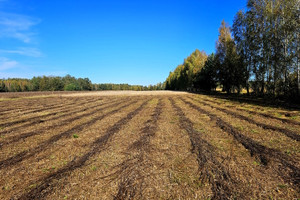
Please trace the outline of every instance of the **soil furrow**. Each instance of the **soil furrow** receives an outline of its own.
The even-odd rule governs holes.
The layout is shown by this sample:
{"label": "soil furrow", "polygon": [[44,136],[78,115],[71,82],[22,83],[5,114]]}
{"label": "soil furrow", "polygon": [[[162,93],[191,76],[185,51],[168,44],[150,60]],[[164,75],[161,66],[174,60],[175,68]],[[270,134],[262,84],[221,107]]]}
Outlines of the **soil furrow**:
{"label": "soil furrow", "polygon": [[239,114],[228,110],[226,109],[214,106],[203,101],[198,99],[194,99],[190,97],[189,98],[190,100],[195,101],[195,100],[206,106],[208,106],[214,109],[218,110],[235,117],[239,119],[244,120],[257,126],[262,127],[260,128],[271,130],[280,132],[284,134],[288,137],[294,140],[299,141],[300,141],[300,135],[290,130],[273,126],[271,125],[267,125],[256,121],[250,118]]}
{"label": "soil furrow", "polygon": [[122,168],[113,174],[118,174],[121,180],[119,184],[117,193],[114,197],[115,200],[130,199],[134,199],[138,194],[140,198],[144,197],[142,193],[144,189],[145,185],[143,184],[145,177],[142,172],[145,172],[148,167],[150,166],[147,161],[145,154],[149,152],[150,148],[150,141],[151,137],[154,137],[158,127],[157,123],[162,112],[163,105],[161,99],[160,99],[150,119],[145,122],[142,129],[140,131],[139,135],[141,135],[139,139],[129,146],[128,151],[138,151],[138,154],[132,159],[128,159],[117,166]]}
{"label": "soil furrow", "polygon": [[[112,107],[118,106],[122,101],[112,101],[108,104],[103,104],[97,105],[79,110],[73,112],[58,116],[55,120],[58,119],[65,117],[69,115],[72,115],[79,112],[83,112],[87,111],[92,110],[91,112],[81,114],[70,118],[64,119],[59,121],[59,124],[55,124],[37,129],[36,129],[33,131],[26,132],[18,135],[13,136],[9,138],[4,142],[0,142],[0,149],[5,145],[9,144],[14,143],[32,136],[43,134],[45,131],[50,129],[62,127],[75,120],[92,115],[99,111],[99,109],[93,110],[95,108],[100,107],[104,105],[106,105],[105,107],[101,108],[102,110],[105,109]],[[55,119],[50,119],[53,120]]]}
{"label": "soil furrow", "polygon": [[69,163],[64,167],[42,179],[37,182],[41,183],[36,187],[29,191],[21,195],[18,199],[22,200],[33,199],[42,199],[46,198],[49,193],[51,193],[51,189],[55,186],[54,180],[58,180],[63,178],[67,176],[73,171],[77,169],[82,167],[91,157],[99,153],[103,150],[105,146],[111,138],[116,133],[144,108],[150,100],[147,100],[141,104],[138,108],[133,111],[129,113],[125,117],[121,119],[108,129],[105,134],[95,140],[90,146],[90,150],[85,154],[79,158]]}
{"label": "soil furrow", "polygon": [[[278,163],[277,169],[274,169],[279,176],[283,177],[286,182],[299,189],[300,183],[300,170],[297,166],[297,162],[288,156],[279,151],[275,149],[269,148],[262,145],[242,134],[232,126],[215,115],[210,113],[209,112],[190,102],[180,98],[182,101],[194,109],[200,112],[209,116],[211,120],[215,121],[217,126],[219,126],[221,129],[230,134],[240,143],[247,149],[251,152],[251,156],[255,156],[260,159],[262,164],[267,165],[270,161],[274,161]],[[282,166],[287,170],[282,171]]]}
{"label": "soil furrow", "polygon": [[234,188],[236,181],[233,180],[228,171],[219,161],[215,159],[214,153],[214,147],[206,141],[201,138],[201,133],[193,128],[193,124],[191,120],[187,118],[182,110],[175,102],[172,98],[169,99],[179,118],[180,126],[182,129],[186,130],[188,134],[193,148],[192,151],[197,155],[198,159],[199,169],[201,172],[201,179],[208,179],[212,186],[212,190],[214,195],[212,199],[229,199],[232,197]]}
{"label": "soil furrow", "polygon": [[[33,149],[29,149],[7,159],[0,161],[0,169],[1,169],[12,166],[39,153],[43,151],[55,142],[65,137],[69,137],[72,133],[81,131],[82,130],[86,127],[92,125],[98,121],[101,120],[106,117],[116,113],[122,109],[125,108],[130,105],[137,102],[138,101],[134,101],[126,104],[116,109],[98,117],[96,117],[81,124],[77,125],[74,127],[59,134],[53,136],[47,140],[43,142],[38,146]],[[94,113],[104,110],[104,108],[102,108],[93,112],[96,112]],[[111,107],[111,106],[112,105],[108,106]]]}

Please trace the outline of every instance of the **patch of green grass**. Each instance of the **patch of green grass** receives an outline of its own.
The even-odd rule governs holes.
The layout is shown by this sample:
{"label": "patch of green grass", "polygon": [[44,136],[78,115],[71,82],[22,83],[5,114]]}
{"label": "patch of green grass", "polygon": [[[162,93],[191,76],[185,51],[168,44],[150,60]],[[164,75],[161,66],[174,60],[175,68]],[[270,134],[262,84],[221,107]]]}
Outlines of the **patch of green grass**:
{"label": "patch of green grass", "polygon": [[284,184],[278,184],[278,187],[282,189],[286,188],[288,186]]}
{"label": "patch of green grass", "polygon": [[68,196],[64,196],[63,200],[64,199],[68,199]]}
{"label": "patch of green grass", "polygon": [[80,137],[76,134],[73,134],[73,138],[78,138]]}
{"label": "patch of green grass", "polygon": [[257,130],[253,129],[251,129],[251,132],[254,133],[259,133]]}
{"label": "patch of green grass", "polygon": [[196,128],[196,131],[203,133],[207,132],[206,131],[204,128]]}
{"label": "patch of green grass", "polygon": [[244,129],[244,127],[242,126],[236,126],[236,127],[239,131],[243,131]]}
{"label": "patch of green grass", "polygon": [[291,155],[291,151],[290,150],[286,150],[285,152],[287,155]]}
{"label": "patch of green grass", "polygon": [[29,189],[36,188],[37,186],[36,182],[35,184],[31,184],[29,187]]}
{"label": "patch of green grass", "polygon": [[50,170],[48,168],[44,168],[41,170],[45,173],[46,173]]}
{"label": "patch of green grass", "polygon": [[271,139],[269,142],[270,146],[271,145],[275,144],[280,143],[280,140],[276,139]]}
{"label": "patch of green grass", "polygon": [[6,191],[10,189],[9,186],[3,186],[3,190],[7,190]]}
{"label": "patch of green grass", "polygon": [[252,163],[256,166],[259,166],[261,164],[259,162],[255,161]]}
{"label": "patch of green grass", "polygon": [[91,170],[96,171],[97,169],[97,167],[96,166],[92,166],[91,169]]}

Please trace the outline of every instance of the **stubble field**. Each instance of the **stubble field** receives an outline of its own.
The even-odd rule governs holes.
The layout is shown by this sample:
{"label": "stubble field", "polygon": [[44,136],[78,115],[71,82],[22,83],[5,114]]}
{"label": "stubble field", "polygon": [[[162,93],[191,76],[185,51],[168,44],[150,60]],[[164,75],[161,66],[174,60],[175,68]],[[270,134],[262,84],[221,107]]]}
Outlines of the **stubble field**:
{"label": "stubble field", "polygon": [[57,93],[13,93],[0,95],[0,199],[296,199],[300,198],[300,112],[296,109],[279,108],[257,103],[236,101],[224,98],[180,92],[126,92]]}

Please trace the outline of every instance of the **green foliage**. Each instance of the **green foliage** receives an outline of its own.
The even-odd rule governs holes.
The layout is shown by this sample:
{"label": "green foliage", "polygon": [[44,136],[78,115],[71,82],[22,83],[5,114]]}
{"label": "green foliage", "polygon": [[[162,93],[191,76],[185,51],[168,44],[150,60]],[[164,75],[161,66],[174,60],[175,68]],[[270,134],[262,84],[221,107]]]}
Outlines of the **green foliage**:
{"label": "green foliage", "polygon": [[203,51],[195,50],[190,56],[185,59],[183,64],[178,66],[174,71],[175,72],[170,72],[169,76],[166,81],[165,84],[165,88],[168,90],[192,90],[196,87],[194,87],[195,82],[197,82],[196,78],[196,74],[200,72],[204,66],[207,56],[205,52]]}
{"label": "green foliage", "polygon": [[300,95],[299,61],[300,51],[299,46],[300,38],[299,34],[300,30],[300,23],[299,12],[300,4],[298,0],[291,0],[287,1],[283,0],[266,1],[252,0],[248,0],[247,8],[246,12],[239,11],[236,15],[233,25],[233,32],[239,55],[243,59],[243,64],[246,70],[246,78],[251,79],[252,83],[252,88],[255,94],[260,95],[269,94],[267,95],[279,96],[283,95],[287,97],[296,96]]}
{"label": "green foliage", "polygon": [[73,134],[73,138],[78,138],[80,137],[76,134]]}
{"label": "green foliage", "polygon": [[64,90],[67,91],[76,91],[80,90],[79,86],[75,83],[70,83],[66,85],[65,84]]}
{"label": "green foliage", "polygon": [[248,0],[246,12],[240,11],[235,16],[232,28],[230,28],[223,20],[219,29],[219,36],[216,45],[216,54],[208,58],[208,61],[199,57],[202,53],[197,50],[172,72],[171,71],[165,82],[166,89],[173,90],[212,90],[218,85],[222,87],[223,91],[230,93],[235,92],[239,93],[245,87],[249,95],[251,89],[255,95],[263,95],[282,96],[299,102],[300,98],[300,23],[299,13],[300,5],[299,0],[276,0],[272,1]]}
{"label": "green foliage", "polygon": [[195,74],[194,84],[195,88],[199,88],[199,89],[208,91],[215,90],[217,86],[217,62],[216,58],[214,54],[210,54],[212,55],[209,55],[206,61],[202,70]]}

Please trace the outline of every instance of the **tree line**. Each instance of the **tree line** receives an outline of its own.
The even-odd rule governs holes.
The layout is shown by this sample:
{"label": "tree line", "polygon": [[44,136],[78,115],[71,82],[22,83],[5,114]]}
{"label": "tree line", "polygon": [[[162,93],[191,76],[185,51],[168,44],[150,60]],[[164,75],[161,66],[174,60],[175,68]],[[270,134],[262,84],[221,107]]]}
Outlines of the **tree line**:
{"label": "tree line", "polygon": [[139,85],[119,84],[94,84],[87,78],[77,78],[67,75],[63,77],[55,76],[44,76],[34,77],[31,79],[22,79],[16,78],[4,79],[0,79],[0,92],[14,92],[37,91],[82,91],[103,90],[134,90],[138,91],[147,90],[161,90],[165,88],[162,83],[154,85],[144,86]]}
{"label": "tree line", "polygon": [[299,0],[248,0],[246,11],[238,11],[234,19],[232,27],[229,27],[225,21],[222,21],[219,31],[219,35],[216,44],[216,52],[207,56],[205,52],[197,50],[184,60],[183,64],[178,66],[169,76],[166,80],[166,89],[175,90],[205,90],[209,91],[214,90],[219,87],[227,93],[240,92],[244,89],[249,94],[294,97],[300,97],[300,76],[299,72],[300,64],[300,4]]}

